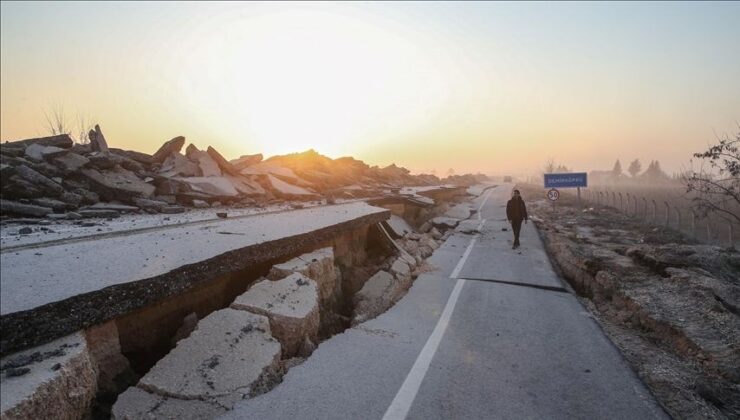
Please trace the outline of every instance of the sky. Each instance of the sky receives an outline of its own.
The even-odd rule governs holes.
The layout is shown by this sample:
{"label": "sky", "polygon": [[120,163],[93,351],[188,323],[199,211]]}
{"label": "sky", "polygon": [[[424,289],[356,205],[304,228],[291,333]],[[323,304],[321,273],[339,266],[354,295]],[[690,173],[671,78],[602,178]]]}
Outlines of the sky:
{"label": "sky", "polygon": [[637,157],[646,165],[655,158],[668,173],[686,168],[693,152],[702,151],[719,136],[738,132],[740,109],[740,2],[614,3],[431,2],[349,3],[4,2],[0,3],[0,140],[5,141],[46,135],[45,116],[61,109],[74,136],[81,126],[99,122],[110,145],[152,153],[165,141],[181,134],[201,149],[211,145],[229,158],[260,152],[267,156],[314,149],[331,157],[353,156],[373,165],[397,164],[418,172],[475,172],[523,175],[540,171],[549,158],[576,170],[610,169],[618,158],[624,167]]}

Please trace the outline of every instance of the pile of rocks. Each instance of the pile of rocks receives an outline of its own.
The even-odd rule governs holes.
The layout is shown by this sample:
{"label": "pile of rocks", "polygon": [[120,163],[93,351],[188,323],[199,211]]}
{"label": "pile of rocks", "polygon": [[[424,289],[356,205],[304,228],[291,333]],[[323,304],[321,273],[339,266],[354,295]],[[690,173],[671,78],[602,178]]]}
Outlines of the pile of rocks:
{"label": "pile of rocks", "polygon": [[441,181],[434,175],[411,175],[407,169],[391,165],[385,168],[371,167],[361,161],[348,157],[333,160],[314,151],[273,157],[263,162],[262,154],[246,155],[229,161],[211,146],[202,151],[190,143],[181,154],[186,141],[181,135],[164,143],[153,155],[110,147],[100,127],[90,131],[88,144],[75,144],[68,134],[9,142],[0,145],[0,170],[2,177],[0,192],[3,214],[27,217],[45,217],[51,214],[67,214],[51,218],[77,218],[86,216],[79,211],[101,202],[125,205],[118,209],[108,208],[107,218],[120,211],[159,213],[178,213],[191,206],[201,208],[221,204],[239,204],[251,206],[278,200],[314,200],[376,196],[403,185],[437,185]]}

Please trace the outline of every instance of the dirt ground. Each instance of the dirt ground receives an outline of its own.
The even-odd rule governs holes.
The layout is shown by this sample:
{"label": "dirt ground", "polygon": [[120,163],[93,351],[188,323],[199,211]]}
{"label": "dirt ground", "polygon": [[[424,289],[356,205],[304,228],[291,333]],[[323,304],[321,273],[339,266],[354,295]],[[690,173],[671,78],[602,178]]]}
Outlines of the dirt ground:
{"label": "dirt ground", "polygon": [[520,185],[520,189],[554,263],[635,371],[648,386],[668,413],[676,419],[707,418],[711,419],[740,418],[740,255],[737,250],[700,244],[671,229],[644,224],[639,220],[608,207],[585,207],[580,211],[574,197],[563,193],[555,205],[545,199],[545,190],[540,186]]}

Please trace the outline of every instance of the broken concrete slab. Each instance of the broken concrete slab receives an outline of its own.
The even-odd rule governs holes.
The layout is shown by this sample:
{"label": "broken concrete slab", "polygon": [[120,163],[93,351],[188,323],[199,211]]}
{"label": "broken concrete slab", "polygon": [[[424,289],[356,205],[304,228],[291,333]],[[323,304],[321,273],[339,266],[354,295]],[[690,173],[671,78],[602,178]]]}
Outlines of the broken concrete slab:
{"label": "broken concrete slab", "polygon": [[141,180],[132,172],[125,169],[120,168],[111,170],[80,169],[80,172],[90,181],[90,185],[100,196],[109,201],[118,200],[124,200],[130,202],[139,197],[147,198],[154,194],[155,187]]}
{"label": "broken concrete slab", "polygon": [[311,200],[320,198],[317,194],[306,189],[295,185],[290,184],[282,180],[271,174],[266,174],[265,178],[273,191],[279,196],[288,199]]}
{"label": "broken concrete slab", "polygon": [[389,293],[396,281],[393,275],[385,271],[379,271],[369,279],[365,283],[361,290],[354,295],[354,305],[353,324],[358,324],[373,318],[387,310],[392,304]]}
{"label": "broken concrete slab", "polygon": [[162,201],[150,199],[140,198],[134,199],[134,204],[138,207],[146,210],[161,211],[162,208],[169,206],[169,203]]}
{"label": "broken concrete slab", "polygon": [[55,211],[59,211],[60,212],[65,210],[71,207],[68,203],[63,201],[50,198],[38,198],[36,199],[32,199],[31,202],[36,205],[43,207],[51,208]]}
{"label": "broken concrete slab", "polygon": [[90,131],[88,135],[90,144],[92,151],[103,152],[108,152],[109,148],[106,140],[99,125],[97,123],[94,128]]}
{"label": "broken concrete slab", "polygon": [[60,134],[62,135],[57,135],[45,137],[28,139],[9,142],[4,143],[4,146],[9,146],[14,147],[19,146],[26,147],[32,144],[37,144],[45,146],[54,146],[67,149],[72,147],[74,143],[70,136],[67,134]]}
{"label": "broken concrete slab", "polygon": [[399,238],[404,236],[407,234],[414,232],[414,229],[402,218],[396,215],[392,215],[390,219],[384,223],[389,229],[389,233],[395,238]]}
{"label": "broken concrete slab", "polygon": [[313,343],[317,342],[319,326],[319,299],[317,282],[299,273],[294,273],[284,278],[276,281],[266,279],[254,285],[246,292],[235,299],[231,306],[232,308],[268,316],[272,333],[281,342],[285,354],[289,356],[296,355],[307,338]]}
{"label": "broken concrete slab", "polygon": [[120,148],[109,148],[109,151],[115,154],[129,159],[145,165],[150,165],[155,163],[152,156],[148,154],[136,151],[119,149]]}
{"label": "broken concrete slab", "polygon": [[67,149],[60,148],[55,146],[45,146],[38,144],[32,144],[25,148],[25,156],[35,161],[41,162],[41,161],[55,157],[67,153]]}
{"label": "broken concrete slab", "polygon": [[242,155],[237,159],[233,159],[229,161],[237,170],[241,170],[261,162],[263,160],[263,156],[260,152],[259,154],[247,155]]}
{"label": "broken concrete slab", "polygon": [[286,262],[273,265],[267,277],[271,280],[280,280],[296,272],[316,281],[318,285],[320,298],[322,304],[326,304],[335,293],[339,287],[337,283],[339,278],[338,270],[334,264],[334,255],[332,247],[326,247],[301,255]]}
{"label": "broken concrete slab", "polygon": [[194,199],[192,203],[193,207],[198,208],[209,208],[210,206],[210,204],[208,202],[201,200]]}
{"label": "broken concrete slab", "polygon": [[257,381],[265,370],[276,368],[280,360],[281,350],[280,344],[272,337],[269,321],[267,317],[240,310],[227,308],[212,313],[200,321],[196,329],[189,337],[178,342],[177,346],[154,366],[139,382],[138,387],[155,394],[183,399],[213,399],[220,396],[237,395],[245,396],[249,394],[251,386]]}
{"label": "broken concrete slab", "polygon": [[97,389],[97,373],[84,337],[78,332],[41,346],[8,356],[0,360],[0,418],[5,419],[80,418],[84,418],[89,410]]}
{"label": "broken concrete slab", "polygon": [[110,392],[116,392],[117,387],[115,377],[129,368],[129,360],[122,355],[119,337],[119,332],[115,321],[110,321],[103,324],[90,327],[84,331],[84,336],[97,373],[97,383],[99,391]]}
{"label": "broken concrete slab", "polygon": [[113,210],[96,210],[93,209],[89,210],[79,210],[77,213],[84,218],[106,218],[104,219],[112,218],[116,218],[120,217],[120,212]]}
{"label": "broken concrete slab", "polygon": [[265,195],[266,193],[265,189],[258,183],[250,179],[245,176],[236,177],[225,173],[224,177],[229,180],[237,191],[242,195],[249,197],[253,197]]}
{"label": "broken concrete slab", "polygon": [[397,279],[401,279],[407,277],[411,275],[411,271],[408,263],[404,259],[400,257],[394,261],[390,269],[391,271]]}
{"label": "broken concrete slab", "polygon": [[439,229],[443,229],[443,230],[456,228],[455,227],[460,223],[460,219],[442,216],[433,218],[430,222],[433,226]]}
{"label": "broken concrete slab", "polygon": [[150,393],[138,387],[131,387],[119,396],[112,410],[111,418],[115,420],[131,420],[149,418],[174,419],[213,419],[228,411],[216,403],[197,400],[190,400],[173,398]]}
{"label": "broken concrete slab", "polygon": [[217,162],[212,158],[210,154],[204,151],[196,150],[192,151],[188,154],[188,158],[194,162],[196,162],[200,169],[202,176],[207,177],[218,177],[222,176],[222,172]]}
{"label": "broken concrete slab", "polygon": [[88,164],[90,160],[84,156],[74,153],[70,152],[63,155],[58,156],[53,159],[53,163],[54,163],[64,171],[67,173],[71,173],[74,172]]}
{"label": "broken concrete slab", "polygon": [[165,159],[159,172],[160,175],[168,178],[177,176],[192,177],[200,176],[202,173],[199,165],[193,162],[180,153],[178,152],[173,152]]}
{"label": "broken concrete slab", "polygon": [[13,201],[0,199],[0,209],[3,214],[11,214],[34,217],[43,217],[48,214],[53,213],[53,209],[49,207],[45,207],[34,205],[25,204]]}
{"label": "broken concrete slab", "polygon": [[179,153],[184,145],[185,141],[185,137],[179,136],[168,141],[162,145],[152,157],[152,161],[161,163],[165,161],[165,159],[173,153]]}
{"label": "broken concrete slab", "polygon": [[223,172],[233,176],[239,176],[240,172],[215,149],[210,146],[207,149],[207,154],[217,163],[219,167]]}
{"label": "broken concrete slab", "polygon": [[231,182],[226,177],[189,177],[185,178],[173,178],[173,179],[187,184],[194,192],[201,193],[216,197],[233,197],[238,195],[238,192]]}
{"label": "broken concrete slab", "polygon": [[456,219],[462,219],[460,220],[468,219],[471,215],[474,212],[469,203],[462,203],[454,206],[449,209],[445,212],[444,216]]}
{"label": "broken concrete slab", "polygon": [[127,212],[139,212],[139,207],[121,204],[115,203],[97,203],[92,205],[80,208],[81,211],[88,210],[109,210],[126,213]]}
{"label": "broken concrete slab", "polygon": [[266,161],[251,165],[241,170],[241,174],[248,175],[260,175],[271,174],[280,176],[281,178],[292,179],[299,179],[299,177],[289,168],[284,167],[271,162]]}
{"label": "broken concrete slab", "polygon": [[29,182],[35,186],[42,189],[50,195],[55,197],[60,195],[65,191],[62,186],[47,177],[25,165],[20,165],[15,168],[17,175]]}

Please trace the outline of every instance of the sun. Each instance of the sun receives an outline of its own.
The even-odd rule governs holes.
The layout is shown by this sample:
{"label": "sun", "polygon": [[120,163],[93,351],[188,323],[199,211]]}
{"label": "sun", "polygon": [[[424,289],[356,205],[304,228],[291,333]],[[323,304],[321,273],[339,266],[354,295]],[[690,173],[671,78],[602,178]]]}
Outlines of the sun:
{"label": "sun", "polygon": [[332,157],[351,154],[356,151],[357,142],[369,142],[374,133],[368,130],[381,129],[387,125],[423,119],[431,88],[436,87],[435,68],[424,54],[424,50],[403,36],[372,20],[330,10],[311,9],[270,10],[263,13],[230,14],[220,17],[212,17],[195,32],[196,41],[189,52],[181,82],[191,101],[206,109],[209,121],[238,134],[234,141],[247,141],[267,155],[301,151],[312,148]]}

